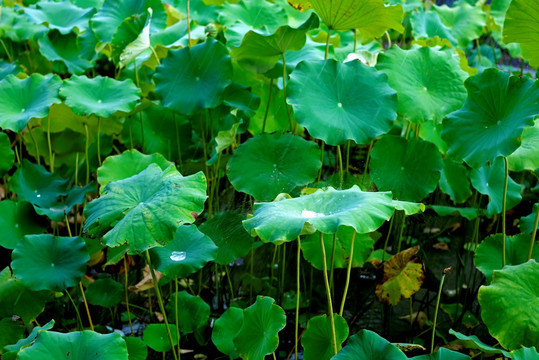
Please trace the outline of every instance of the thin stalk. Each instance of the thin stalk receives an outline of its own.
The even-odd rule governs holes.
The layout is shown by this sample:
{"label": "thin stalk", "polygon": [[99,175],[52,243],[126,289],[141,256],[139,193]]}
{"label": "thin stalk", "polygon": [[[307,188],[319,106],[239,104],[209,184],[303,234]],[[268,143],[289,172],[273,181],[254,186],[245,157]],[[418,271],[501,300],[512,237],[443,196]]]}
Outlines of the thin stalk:
{"label": "thin stalk", "polygon": [[66,288],[65,292],[68,297],[70,300],[75,310],[77,317],[79,329],[83,329],[83,326],[80,313],[78,308],[75,303],[68,290]]}
{"label": "thin stalk", "polygon": [[356,235],[356,231],[354,230],[352,235],[351,242],[350,250],[349,261],[347,269],[347,275],[344,290],[343,296],[340,308],[339,315],[342,316],[343,314],[345,304],[348,290],[350,282],[351,271],[353,260],[354,248],[354,244]]}
{"label": "thin stalk", "polygon": [[90,174],[89,155],[89,134],[88,127],[87,123],[84,123],[85,133],[86,139],[85,148],[85,152],[86,172],[86,183],[87,185],[90,181]]}
{"label": "thin stalk", "polygon": [[83,287],[81,282],[79,282],[79,286],[83,300],[87,314],[91,330],[94,331],[94,328],[92,320],[89,309],[88,303],[86,299]]}
{"label": "thin stalk", "polygon": [[101,158],[100,143],[100,134],[101,118],[102,117],[98,116],[97,129],[97,149],[98,163],[100,167],[102,164]]}
{"label": "thin stalk", "polygon": [[508,182],[508,162],[507,157],[504,157],[505,171],[504,184],[504,188],[502,204],[502,237],[503,241],[502,242],[502,267],[505,267],[506,261],[505,262],[506,246],[505,242],[506,238],[506,198]]}
{"label": "thin stalk", "polygon": [[387,38],[388,42],[388,49],[391,48],[392,44],[392,42],[389,34],[387,30],[385,33],[385,34]]}
{"label": "thin stalk", "polygon": [[324,159],[325,143],[322,139],[321,142],[321,158],[320,160],[322,165],[321,166],[319,170],[319,171],[317,179],[317,183],[318,182],[320,181],[323,167]]}
{"label": "thin stalk", "polygon": [[406,217],[404,212],[402,210],[401,212],[402,220],[399,232],[398,243],[397,249],[396,253],[399,253],[401,250],[401,245],[403,232],[405,224],[405,221]]}
{"label": "thin stalk", "polygon": [[225,270],[227,277],[228,283],[230,290],[231,295],[230,302],[232,303],[234,300],[234,290],[231,277],[230,274],[230,272],[227,265],[224,265]]}
{"label": "thin stalk", "polygon": [[300,275],[301,249],[301,245],[300,236],[298,236],[297,249],[297,254],[296,261],[297,259],[296,274],[296,302],[295,325],[295,348],[294,346],[295,359],[298,359],[298,347],[299,325],[299,320],[300,298]]}
{"label": "thin stalk", "polygon": [[283,67],[283,91],[284,103],[287,113],[289,125],[289,130],[295,134],[295,125],[293,129],[292,123],[292,120],[289,106],[288,105],[286,100],[287,96],[287,76],[286,63],[286,59],[284,53],[282,53]]}
{"label": "thin stalk", "polygon": [[479,38],[477,38],[475,39],[477,52],[479,64],[481,64],[482,61],[481,56],[480,46],[479,42]]}
{"label": "thin stalk", "polygon": [[325,55],[324,59],[327,60],[329,51],[329,47],[331,32],[331,28],[328,28],[327,38],[326,43],[325,51]]}
{"label": "thin stalk", "polygon": [[173,120],[175,124],[175,128],[177,145],[178,157],[180,172],[181,173],[183,174],[183,165],[181,153],[181,148],[179,134],[179,128],[175,118],[175,114],[173,111]]}
{"label": "thin stalk", "polygon": [[353,29],[353,34],[354,32],[353,39],[354,39],[353,46],[353,51],[355,54],[357,47],[357,29]]}
{"label": "thin stalk", "polygon": [[332,251],[330,259],[330,278],[329,283],[330,281],[330,287],[332,291],[332,296],[334,296],[334,263],[335,259],[336,243],[336,237],[337,239],[336,233],[333,234],[332,245]]}
{"label": "thin stalk", "polygon": [[29,134],[34,145],[36,150],[36,160],[38,165],[40,165],[40,159],[39,148],[32,131],[31,127],[28,124],[27,126],[29,133]]}
{"label": "thin stalk", "polygon": [[169,325],[161,294],[153,266],[152,267],[150,256],[147,249],[145,252],[147,262],[149,266],[155,289],[159,304],[161,313],[162,313],[166,328],[169,339],[173,353],[174,359],[178,360],[178,355],[177,355],[175,346],[173,342],[172,336]]}
{"label": "thin stalk", "polygon": [[53,173],[54,173],[54,160],[52,152],[50,126],[51,121],[50,116],[47,122],[47,138],[49,154],[49,162],[50,172]]}
{"label": "thin stalk", "polygon": [[539,202],[537,207],[536,214],[534,222],[533,230],[531,235],[529,251],[528,252],[527,260],[530,260],[532,255],[533,249],[535,243],[535,239],[539,222]]}
{"label": "thin stalk", "polygon": [[145,138],[144,125],[142,112],[139,112],[139,116],[141,128],[141,146],[142,150],[144,148]]}
{"label": "thin stalk", "polygon": [[323,238],[323,235],[320,231],[320,243],[322,251],[323,263],[323,269],[324,281],[325,285],[328,304],[328,310],[330,318],[331,325],[332,331],[332,343],[335,356],[338,351],[337,347],[336,332],[335,327],[332,301],[330,289],[327,272],[327,261]]}
{"label": "thin stalk", "polygon": [[219,303],[219,285],[220,283],[218,269],[218,265],[216,262],[214,269],[215,288],[216,297],[217,301],[217,305],[218,309],[220,308]]}
{"label": "thin stalk", "polygon": [[440,282],[440,283],[436,304],[434,318],[432,331],[430,352],[432,355],[434,348],[434,343],[436,327],[437,322],[437,318],[439,307],[441,295],[442,290],[444,281],[446,274],[451,268],[450,267],[446,269],[445,268]]}
{"label": "thin stalk", "polygon": [[372,140],[369,146],[369,150],[368,151],[363,174],[364,176],[367,173],[369,165],[371,152],[372,148],[373,148],[374,140]]}
{"label": "thin stalk", "polygon": [[271,263],[270,272],[270,283],[269,281],[270,288],[270,292],[272,287],[274,275],[274,265],[276,261],[277,255],[278,246],[276,245],[274,245],[274,250],[272,259]]}
{"label": "thin stalk", "polygon": [[282,300],[281,298],[284,291],[285,274],[286,268],[286,241],[283,245],[282,267],[281,276],[281,280],[279,286],[279,294],[278,299]]}
{"label": "thin stalk", "polygon": [[129,133],[130,145],[130,149],[133,149],[134,145],[133,144],[132,127],[132,116],[129,116]]}
{"label": "thin stalk", "polygon": [[134,336],[134,331],[133,329],[131,317],[129,304],[128,293],[128,275],[127,258],[127,254],[125,254],[123,258],[124,268],[125,279],[124,283],[125,293],[126,305],[128,321],[131,333],[131,336]]}
{"label": "thin stalk", "polygon": [[188,46],[192,45],[191,44],[191,37],[190,18],[190,0],[187,0],[186,3],[186,16],[187,24],[188,42]]}
{"label": "thin stalk", "polygon": [[268,98],[265,111],[264,118],[263,117],[262,133],[266,132],[265,131],[266,123],[269,111],[269,109],[272,97],[273,81],[275,79],[271,78],[270,80],[268,94]]}
{"label": "thin stalk", "polygon": [[[178,284],[177,277],[174,277],[175,289],[175,320],[176,328],[179,329],[179,325],[178,304]],[[177,339],[177,343],[178,349],[177,347],[178,354],[181,354],[180,339],[180,333],[177,329],[176,334]],[[189,282],[187,279],[187,283],[189,284]]]}
{"label": "thin stalk", "polygon": [[5,51],[7,56],[8,56],[9,62],[13,62],[13,59],[6,45],[2,39],[0,39],[0,42]]}
{"label": "thin stalk", "polygon": [[254,248],[251,249],[250,274],[250,280],[249,295],[249,299],[250,303],[252,303],[253,289],[254,268]]}
{"label": "thin stalk", "polygon": [[346,144],[346,172],[350,171],[349,170],[350,156],[351,140],[348,140]]}
{"label": "thin stalk", "polygon": [[342,189],[343,183],[344,171],[343,166],[342,155],[340,145],[337,145],[337,151],[339,163],[339,169],[340,185],[340,189]]}
{"label": "thin stalk", "polygon": [[392,216],[390,220],[389,228],[388,231],[384,245],[381,262],[382,261],[383,263],[385,256],[385,252],[386,254],[389,238],[391,234],[392,229],[395,216]]}

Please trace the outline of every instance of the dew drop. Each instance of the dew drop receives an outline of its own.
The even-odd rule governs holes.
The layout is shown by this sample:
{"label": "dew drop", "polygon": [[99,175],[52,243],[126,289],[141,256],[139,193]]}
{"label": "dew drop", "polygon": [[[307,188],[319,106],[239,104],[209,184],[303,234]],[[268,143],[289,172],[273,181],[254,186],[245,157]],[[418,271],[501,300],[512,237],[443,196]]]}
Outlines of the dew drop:
{"label": "dew drop", "polygon": [[102,104],[102,100],[100,98],[97,102],[100,104],[101,102]]}
{"label": "dew drop", "polygon": [[39,194],[37,194],[36,197],[39,198],[42,196]]}
{"label": "dew drop", "polygon": [[15,228],[19,228],[19,224],[15,224]]}
{"label": "dew drop", "polygon": [[501,125],[501,121],[499,121],[501,120],[497,121],[497,125],[500,126]]}
{"label": "dew drop", "polygon": [[277,164],[273,164],[273,168],[276,169],[277,169]]}
{"label": "dew drop", "polygon": [[197,76],[195,79],[197,80],[195,81],[200,81],[200,77]]}
{"label": "dew drop", "polygon": [[324,214],[314,212],[314,211],[307,210],[303,210],[301,213],[301,216],[305,218],[312,218],[324,216]]}
{"label": "dew drop", "polygon": [[186,252],[184,251],[173,251],[170,256],[170,259],[173,261],[179,262],[185,260],[186,256]]}
{"label": "dew drop", "polygon": [[24,107],[23,109],[22,107],[21,112],[24,113],[26,109]]}
{"label": "dew drop", "polygon": [[51,267],[55,267],[55,264],[53,263],[51,263]]}
{"label": "dew drop", "polygon": [[403,167],[402,165],[400,169],[402,170],[400,171],[402,171],[406,170],[405,169],[404,165]]}
{"label": "dew drop", "polygon": [[423,90],[426,91],[428,90],[427,87],[423,87]]}
{"label": "dew drop", "polygon": [[341,102],[340,102],[336,105],[340,108],[344,107],[343,106]]}

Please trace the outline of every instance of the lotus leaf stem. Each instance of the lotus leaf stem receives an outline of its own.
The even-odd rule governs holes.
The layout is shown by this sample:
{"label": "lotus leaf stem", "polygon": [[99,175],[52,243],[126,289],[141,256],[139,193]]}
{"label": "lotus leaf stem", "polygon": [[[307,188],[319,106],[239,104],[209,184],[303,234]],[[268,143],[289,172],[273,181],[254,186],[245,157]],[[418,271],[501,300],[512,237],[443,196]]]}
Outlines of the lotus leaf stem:
{"label": "lotus leaf stem", "polygon": [[86,183],[87,185],[90,181],[90,174],[89,155],[89,135],[88,126],[86,122],[84,124],[86,140],[85,145],[85,152],[86,172]]}
{"label": "lotus leaf stem", "polygon": [[326,40],[325,55],[324,59],[326,60],[328,59],[329,49],[330,40],[331,34],[331,27],[328,27],[327,38]]}
{"label": "lotus leaf stem", "polygon": [[124,284],[124,293],[126,301],[126,305],[128,321],[131,333],[131,336],[134,336],[134,332],[131,317],[129,303],[128,282],[128,273],[127,258],[127,254],[124,254],[123,258],[124,268],[124,273],[125,277]]}
{"label": "lotus leaf stem", "polygon": [[432,354],[434,350],[434,344],[436,328],[438,312],[440,303],[441,294],[445,277],[447,272],[451,270],[451,267],[444,269],[444,271],[440,281],[440,284],[438,292],[436,304],[432,330],[431,343],[430,353]]}
{"label": "lotus leaf stem", "polygon": [[90,313],[88,304],[87,299],[86,299],[84,290],[82,286],[82,282],[79,282],[79,286],[83,300],[87,314],[89,322],[90,328],[93,332],[94,330],[94,328],[92,320]]}
{"label": "lotus leaf stem", "polygon": [[49,164],[50,172],[53,173],[54,173],[54,157],[53,157],[51,141],[50,128],[51,119],[49,116],[47,123],[47,138],[49,154]]}
{"label": "lotus leaf stem", "polygon": [[300,236],[298,236],[297,249],[297,255],[296,259],[297,263],[296,270],[296,302],[295,325],[295,345],[294,349],[295,359],[298,359],[298,347],[299,325],[299,321],[300,299],[300,274],[301,252],[301,243]]}
{"label": "lotus leaf stem", "polygon": [[98,163],[100,167],[102,164],[100,146],[100,132],[101,122],[101,118],[102,117],[98,116],[97,129],[97,151]]}
{"label": "lotus leaf stem", "polygon": [[267,102],[264,116],[263,120],[262,129],[262,133],[266,132],[265,131],[266,123],[269,111],[270,103],[271,105],[272,93],[273,83],[274,79],[272,78],[271,77],[269,84],[268,94],[268,98]]}
{"label": "lotus leaf stem", "polygon": [[505,267],[506,263],[505,255],[506,253],[506,242],[505,244],[506,238],[506,200],[508,181],[508,162],[507,157],[504,157],[505,173],[504,182],[504,186],[502,204],[502,260],[502,267]]}
{"label": "lotus leaf stem", "polygon": [[324,233],[320,232],[320,244],[322,253],[323,263],[323,269],[324,281],[325,285],[328,304],[328,310],[330,318],[332,333],[332,343],[335,356],[338,353],[337,346],[336,334],[334,318],[332,301],[331,294],[328,277],[327,272],[327,259],[325,250],[324,245],[323,234]]}
{"label": "lotus leaf stem", "polygon": [[65,292],[73,306],[77,315],[77,322],[80,330],[84,329],[83,328],[83,326],[80,313],[78,308],[75,303],[68,290],[66,288]]}
{"label": "lotus leaf stem", "polygon": [[287,98],[287,80],[286,59],[284,53],[282,53],[283,67],[283,93],[284,103],[287,113],[288,120],[289,126],[289,130],[295,134],[295,125],[293,128],[292,123],[292,119],[289,106],[286,100]]}
{"label": "lotus leaf stem", "polygon": [[339,314],[341,317],[343,314],[344,308],[346,300],[348,290],[350,282],[351,271],[352,267],[354,251],[354,245],[356,234],[356,233],[355,229],[354,229],[351,240],[350,251],[349,259],[347,268],[347,272],[344,290],[343,297],[341,303]]}
{"label": "lotus leaf stem", "polygon": [[537,207],[536,214],[534,222],[533,229],[530,240],[530,245],[528,253],[527,260],[528,261],[531,259],[534,245],[535,243],[535,239],[539,222],[539,202]]}
{"label": "lotus leaf stem", "polygon": [[40,157],[39,148],[35,138],[32,131],[31,127],[27,124],[28,131],[35,148],[36,152],[36,160],[38,165],[40,165]]}

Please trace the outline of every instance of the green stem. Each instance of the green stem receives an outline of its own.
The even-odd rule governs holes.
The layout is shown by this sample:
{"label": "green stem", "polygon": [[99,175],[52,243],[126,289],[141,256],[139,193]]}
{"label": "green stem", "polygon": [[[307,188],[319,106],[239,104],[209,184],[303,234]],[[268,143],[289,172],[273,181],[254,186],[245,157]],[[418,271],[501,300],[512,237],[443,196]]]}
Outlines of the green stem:
{"label": "green stem", "polygon": [[123,257],[124,269],[125,280],[124,285],[125,293],[126,305],[128,321],[131,333],[131,336],[134,336],[134,332],[131,318],[129,302],[128,283],[128,274],[127,259],[127,255],[126,253]]}
{"label": "green stem", "polygon": [[254,248],[251,248],[250,270],[249,298],[250,303],[252,303],[253,292],[253,288],[254,270]]}
{"label": "green stem", "polygon": [[[176,333],[177,343],[177,347],[178,345],[177,351],[180,357],[181,357],[180,335],[179,329],[179,325],[178,304],[178,284],[177,277],[174,277],[175,289],[175,322],[177,330]],[[187,280],[188,285],[189,284],[189,280]]]}
{"label": "green stem", "polygon": [[296,303],[295,326],[295,345],[294,349],[295,355],[295,359],[298,359],[298,348],[299,326],[299,321],[300,299],[300,273],[301,251],[301,247],[300,236],[298,236],[297,250],[297,254],[296,261],[297,259],[296,274]]}
{"label": "green stem", "polygon": [[506,261],[505,262],[506,246],[505,242],[506,238],[506,198],[508,182],[508,162],[507,157],[504,157],[505,171],[504,184],[504,188],[502,204],[502,234],[503,232],[502,239],[503,239],[502,244],[502,267],[505,267]]}
{"label": "green stem", "polygon": [[129,133],[130,145],[130,149],[132,150],[134,146],[133,144],[132,127],[132,116],[129,116]]}
{"label": "green stem", "polygon": [[190,18],[190,0],[187,0],[186,3],[186,16],[187,24],[188,42],[188,46],[192,45],[191,44],[191,37]]}
{"label": "green stem", "polygon": [[343,183],[344,171],[343,166],[342,155],[340,145],[337,145],[337,151],[339,163],[339,169],[340,185],[340,189],[342,189]]}
{"label": "green stem", "polygon": [[370,144],[366,159],[365,166],[363,174],[364,176],[367,173],[369,165],[371,152],[372,148],[373,148],[374,140],[372,140]]}
{"label": "green stem", "polygon": [[36,152],[36,160],[38,165],[40,165],[40,159],[39,148],[32,131],[31,127],[27,124],[28,131],[35,148]]}
{"label": "green stem", "polygon": [[399,231],[398,244],[396,253],[399,253],[401,250],[401,245],[403,232],[405,224],[405,219],[406,217],[404,211],[400,211],[402,218],[400,229]]}
{"label": "green stem", "polygon": [[100,143],[100,134],[101,118],[102,117],[98,116],[97,129],[97,149],[98,163],[100,167],[102,164],[101,158]]}
{"label": "green stem", "polygon": [[317,182],[320,182],[322,172],[323,168],[324,159],[325,143],[322,139],[321,142],[321,158],[320,160],[322,165],[321,166],[319,170],[318,176],[317,178]]}
{"label": "green stem", "polygon": [[332,243],[332,251],[330,259],[330,280],[329,280],[331,291],[332,289],[332,296],[334,296],[334,263],[335,259],[336,243],[336,237],[337,239],[336,233],[333,234]]}
{"label": "green stem", "polygon": [[539,204],[538,202],[537,207],[536,214],[534,222],[533,230],[531,235],[529,251],[528,252],[527,260],[530,260],[532,255],[533,249],[535,243],[535,239],[539,222]]}
{"label": "green stem", "polygon": [[330,39],[331,33],[331,29],[332,28],[328,27],[327,40],[326,39],[325,55],[324,59],[326,60],[328,59],[329,49]]}
{"label": "green stem", "polygon": [[79,310],[70,294],[69,293],[69,292],[66,288],[65,292],[66,294],[70,300],[74,308],[76,313],[79,326],[79,329],[83,330],[83,326],[81,316]]}
{"label": "green stem", "polygon": [[86,183],[87,185],[90,181],[90,174],[89,155],[89,134],[88,127],[87,123],[84,123],[85,133],[86,138],[85,149],[86,172]]}
{"label": "green stem", "polygon": [[279,293],[278,300],[279,298],[282,303],[282,295],[284,291],[285,274],[286,268],[286,241],[283,245],[282,267],[281,276],[281,280],[279,286]]}
{"label": "green stem", "polygon": [[395,215],[391,217],[388,231],[384,245],[382,256],[382,260],[381,261],[383,262],[385,258],[385,256],[387,249],[389,238],[391,234],[392,229],[395,216]]}
{"label": "green stem", "polygon": [[266,123],[269,111],[269,109],[272,97],[273,82],[274,80],[272,77],[270,80],[268,94],[268,98],[265,111],[264,118],[263,117],[262,133],[266,132],[265,131]]}
{"label": "green stem", "polygon": [[225,270],[227,277],[228,283],[230,290],[231,295],[230,302],[231,304],[234,300],[234,290],[231,277],[230,274],[230,272],[228,268],[228,265],[224,265]]}
{"label": "green stem", "polygon": [[49,160],[50,172],[53,173],[54,173],[54,160],[52,152],[51,136],[50,129],[51,118],[49,116],[47,123],[47,136],[49,155]]}
{"label": "green stem", "polygon": [[81,282],[79,282],[79,286],[83,300],[87,314],[91,330],[94,331],[94,328],[92,320],[89,309],[88,303],[86,299],[83,287]]}
{"label": "green stem", "polygon": [[320,244],[322,252],[323,263],[323,267],[324,283],[325,283],[327,299],[328,303],[328,307],[332,331],[332,343],[335,356],[338,352],[337,347],[336,332],[335,327],[333,309],[331,294],[330,289],[327,272],[327,261],[322,232],[320,232]]}
{"label": "green stem", "polygon": [[348,140],[346,144],[346,172],[350,171],[349,170],[350,156],[351,140]]}
{"label": "green stem", "polygon": [[442,290],[444,281],[446,274],[446,272],[450,270],[450,268],[446,269],[445,269],[441,279],[439,288],[438,292],[434,318],[432,331],[430,352],[432,355],[434,348],[435,333],[436,329],[437,319],[439,307],[441,295]]}
{"label": "green stem", "polygon": [[342,316],[343,314],[345,304],[348,290],[350,282],[351,271],[353,260],[354,248],[354,244],[356,235],[356,231],[354,230],[352,235],[351,242],[349,260],[347,270],[347,274],[344,291],[342,300],[340,308],[339,315]]}
{"label": "green stem", "polygon": [[13,62],[13,59],[6,45],[2,39],[0,39],[0,42],[5,51],[7,56],[8,56],[9,62]]}
{"label": "green stem", "polygon": [[175,118],[175,114],[176,113],[172,112],[173,116],[173,120],[175,124],[175,128],[177,145],[178,157],[180,172],[181,173],[183,174],[183,165],[181,153],[181,147],[179,133],[179,129],[178,124]]}
{"label": "green stem", "polygon": [[145,252],[147,262],[149,266],[153,282],[161,313],[162,313],[166,328],[169,339],[173,353],[174,359],[178,360],[178,356],[176,352],[175,344],[173,342],[172,336],[169,325],[167,317],[160,290],[154,269],[151,262],[150,255],[147,249]]}
{"label": "green stem", "polygon": [[284,103],[287,113],[289,125],[289,130],[295,134],[295,125],[293,129],[292,123],[292,120],[289,106],[288,105],[286,100],[287,98],[287,78],[286,59],[284,53],[282,53],[283,67],[283,91]]}

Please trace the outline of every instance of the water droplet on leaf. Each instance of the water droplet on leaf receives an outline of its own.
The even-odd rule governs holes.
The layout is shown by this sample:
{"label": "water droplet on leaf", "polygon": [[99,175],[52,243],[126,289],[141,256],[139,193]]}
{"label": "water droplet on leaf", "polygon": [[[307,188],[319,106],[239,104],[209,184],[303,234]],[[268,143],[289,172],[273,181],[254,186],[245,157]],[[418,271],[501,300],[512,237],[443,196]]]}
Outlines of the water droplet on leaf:
{"label": "water droplet on leaf", "polygon": [[173,261],[179,262],[185,260],[186,256],[186,252],[184,251],[173,251],[170,256],[170,259]]}

